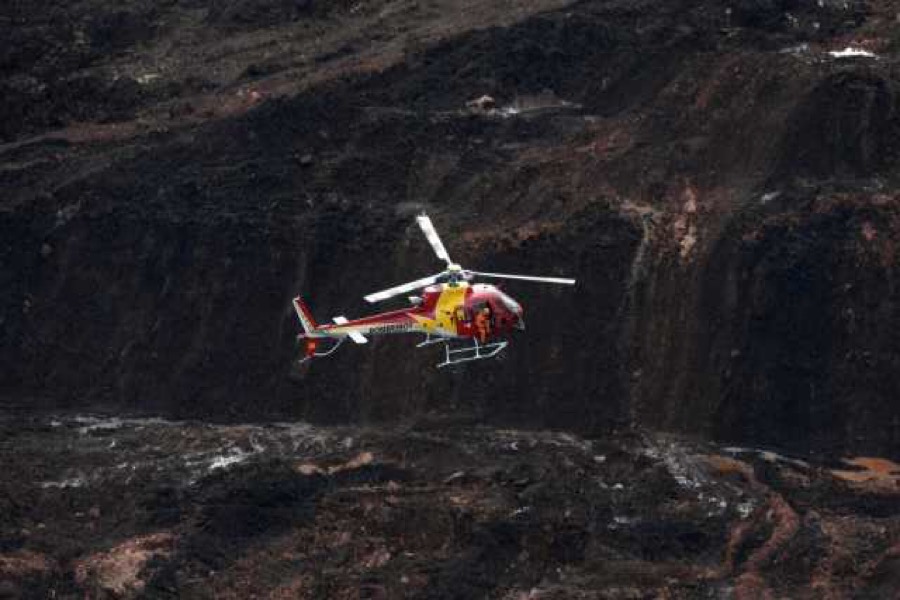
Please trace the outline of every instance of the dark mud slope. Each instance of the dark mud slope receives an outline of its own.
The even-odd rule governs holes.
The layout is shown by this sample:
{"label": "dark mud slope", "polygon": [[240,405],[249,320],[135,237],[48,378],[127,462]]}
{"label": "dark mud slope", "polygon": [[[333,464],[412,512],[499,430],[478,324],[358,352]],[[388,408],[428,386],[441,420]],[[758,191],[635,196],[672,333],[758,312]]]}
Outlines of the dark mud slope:
{"label": "dark mud slope", "polygon": [[[165,151],[142,149],[99,175],[56,191],[53,198],[72,208],[70,213],[24,215],[25,207],[6,217],[11,236],[22,241],[6,251],[19,268],[10,273],[16,317],[4,326],[16,343],[4,348],[20,365],[4,373],[6,382],[59,402],[114,402],[133,409],[165,410],[187,415],[297,415],[341,420],[363,416],[380,417],[457,403],[514,419],[544,413],[549,423],[562,425],[588,418],[599,424],[615,416],[624,391],[617,383],[619,323],[630,254],[640,238],[634,225],[605,206],[583,207],[565,226],[512,217],[521,229],[497,232],[492,225],[512,206],[546,202],[504,167],[501,145],[510,140],[540,140],[548,128],[542,125],[486,122],[476,118],[432,122],[420,117],[371,116],[360,110],[343,110],[338,120],[308,104],[283,101],[237,121],[198,132],[204,142],[180,139],[165,142]],[[302,292],[320,319],[366,311],[360,296],[388,283],[437,268],[412,218],[425,203],[396,203],[385,196],[400,195],[411,177],[430,187],[434,176],[451,178],[488,163],[497,169],[496,179],[479,184],[468,179],[441,192],[428,207],[440,222],[458,260],[502,269],[597,272],[577,296],[560,290],[531,290],[532,336],[492,368],[443,373],[432,368],[439,358],[433,350],[413,353],[407,340],[376,342],[371,349],[350,348],[306,371],[295,368],[297,323],[289,299]],[[482,210],[487,230],[468,244],[461,238],[462,186],[491,188],[468,193],[501,198],[504,205]],[[562,332],[554,323],[556,317],[578,313],[605,326],[605,335],[586,340],[574,321]],[[313,151],[322,167],[301,167],[294,157]],[[485,136],[486,149],[466,149],[469,136]],[[323,132],[340,147],[317,143]],[[368,186],[377,177],[384,190]],[[582,392],[597,399],[585,405]],[[434,165],[431,152],[444,157]]]}
{"label": "dark mud slope", "polygon": [[[0,128],[0,180],[4,190],[0,215],[0,383],[6,403],[59,407],[90,406],[217,418],[310,418],[322,421],[379,421],[433,410],[466,412],[497,423],[602,431],[636,423],[733,439],[820,449],[900,453],[900,413],[893,399],[897,368],[895,285],[900,115],[899,26],[889,3],[739,3],[728,13],[716,2],[537,2],[528,4],[372,2],[365,5],[273,2],[140,4],[79,3],[44,14],[38,4],[8,8],[0,66],[10,107]],[[296,367],[291,296],[303,293],[318,319],[363,314],[362,294],[433,271],[437,265],[411,218],[422,209],[431,214],[456,260],[474,268],[571,275],[581,281],[575,291],[509,283],[507,290],[525,301],[529,328],[500,361],[447,372],[434,371],[435,352],[413,351],[408,339],[379,340],[301,369]],[[493,94],[498,111],[466,110],[467,99]],[[831,54],[849,45],[866,52],[848,57]]]}

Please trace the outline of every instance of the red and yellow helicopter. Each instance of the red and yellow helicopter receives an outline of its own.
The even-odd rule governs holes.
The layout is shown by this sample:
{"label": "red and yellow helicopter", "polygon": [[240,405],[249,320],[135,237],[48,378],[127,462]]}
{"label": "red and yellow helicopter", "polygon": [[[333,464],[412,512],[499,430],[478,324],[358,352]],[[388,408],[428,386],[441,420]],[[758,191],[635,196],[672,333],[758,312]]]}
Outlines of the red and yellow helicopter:
{"label": "red and yellow helicopter", "polygon": [[[310,312],[299,296],[292,301],[304,331],[297,339],[305,339],[305,355],[300,362],[330,355],[348,338],[358,344],[368,343],[366,336],[405,333],[419,333],[427,336],[417,347],[443,343],[445,350],[445,359],[438,367],[495,357],[509,344],[504,338],[514,329],[524,330],[523,309],[519,303],[493,285],[473,283],[475,278],[509,279],[569,285],[575,285],[574,279],[481,272],[466,270],[451,260],[429,217],[424,214],[417,216],[417,222],[440,260],[447,262],[446,271],[365,296],[365,301],[375,303],[425,287],[422,296],[410,296],[411,307],[352,320],[339,316],[333,318],[333,324],[317,325]],[[472,341],[462,347],[450,348],[453,340]],[[320,352],[319,344],[328,339],[332,346]]]}

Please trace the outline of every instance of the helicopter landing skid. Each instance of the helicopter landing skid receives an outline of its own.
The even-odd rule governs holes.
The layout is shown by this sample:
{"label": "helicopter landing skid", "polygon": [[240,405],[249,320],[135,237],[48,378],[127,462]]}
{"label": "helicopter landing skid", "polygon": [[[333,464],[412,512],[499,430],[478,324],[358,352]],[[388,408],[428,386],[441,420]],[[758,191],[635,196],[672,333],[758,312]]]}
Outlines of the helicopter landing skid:
{"label": "helicopter landing skid", "polygon": [[449,338],[440,336],[433,336],[429,334],[426,334],[426,338],[421,342],[415,345],[418,348],[429,346],[437,344],[445,344],[449,342]]}
{"label": "helicopter landing skid", "polygon": [[477,340],[473,340],[474,345],[455,349],[450,349],[449,340],[445,344],[445,361],[437,365],[438,368],[468,362],[492,358],[496,356],[505,349],[508,344],[507,341],[494,342],[485,344],[479,344]]}

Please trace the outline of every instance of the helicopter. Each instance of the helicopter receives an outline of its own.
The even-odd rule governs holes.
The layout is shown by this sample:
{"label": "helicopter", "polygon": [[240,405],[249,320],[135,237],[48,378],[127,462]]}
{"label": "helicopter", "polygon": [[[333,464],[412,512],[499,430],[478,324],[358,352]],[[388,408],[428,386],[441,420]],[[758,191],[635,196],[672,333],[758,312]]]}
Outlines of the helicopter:
{"label": "helicopter", "polygon": [[[446,269],[436,274],[370,294],[363,298],[370,303],[376,303],[423,288],[421,296],[409,296],[410,307],[350,320],[343,316],[334,317],[331,324],[318,325],[300,296],[293,298],[293,305],[303,329],[297,340],[305,340],[305,353],[299,362],[332,355],[348,338],[357,344],[367,344],[367,336],[410,333],[425,334],[425,339],[417,344],[418,348],[442,343],[445,351],[444,359],[437,367],[493,358],[507,347],[509,334],[514,330],[525,330],[523,307],[495,285],[475,283],[475,278],[520,280],[574,286],[575,279],[471,271],[452,261],[430,218],[424,212],[415,219],[438,258],[446,263]],[[451,347],[451,342],[464,341],[463,347]],[[319,349],[323,341],[331,345],[325,349]]]}

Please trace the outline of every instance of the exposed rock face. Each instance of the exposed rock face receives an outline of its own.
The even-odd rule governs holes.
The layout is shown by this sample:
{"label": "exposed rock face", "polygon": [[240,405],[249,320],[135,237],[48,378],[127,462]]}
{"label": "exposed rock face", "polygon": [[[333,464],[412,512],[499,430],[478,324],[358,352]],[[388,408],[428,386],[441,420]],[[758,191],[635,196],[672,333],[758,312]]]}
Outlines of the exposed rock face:
{"label": "exposed rock face", "polygon": [[845,178],[861,178],[892,173],[900,150],[900,98],[897,94],[896,81],[886,77],[877,70],[861,68],[848,71],[839,71],[817,84],[796,110],[792,117],[786,137],[786,144],[782,158],[782,170],[787,173],[818,179]]}
{"label": "exposed rock face", "polygon": [[[760,443],[897,455],[900,450],[900,415],[894,397],[898,357],[894,287],[898,157],[897,24],[887,3],[737,3],[732,13],[716,2],[613,2],[455,3],[447,0],[425,4],[280,2],[177,3],[151,9],[138,2],[112,10],[95,1],[44,16],[39,5],[9,7],[1,66],[10,109],[0,125],[3,196],[0,218],[0,383],[6,403],[51,406],[93,406],[185,416],[377,421],[433,410],[464,411],[496,423],[602,431],[636,423]],[[383,340],[298,370],[293,364],[296,327],[289,300],[302,293],[319,319],[364,313],[361,295],[436,267],[411,218],[423,208],[432,215],[456,260],[476,268],[572,275],[581,281],[576,292],[508,284],[526,306],[529,330],[500,361],[446,374],[431,369],[437,358],[401,339]],[[489,94],[501,108],[538,93],[567,103],[533,112],[470,114],[465,101]],[[828,51],[862,43],[878,57],[836,58]]]}

